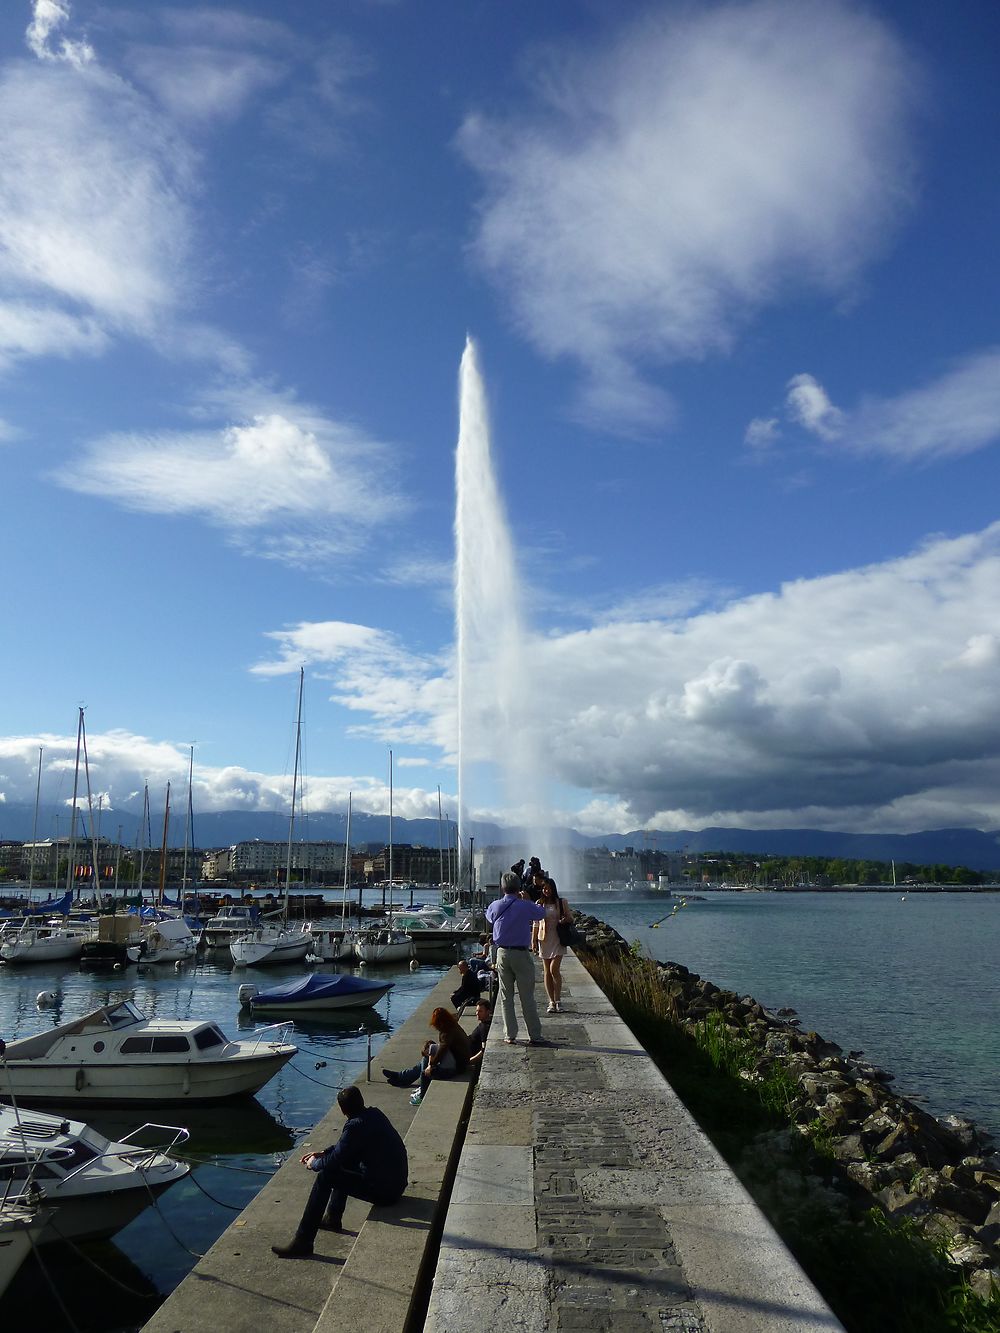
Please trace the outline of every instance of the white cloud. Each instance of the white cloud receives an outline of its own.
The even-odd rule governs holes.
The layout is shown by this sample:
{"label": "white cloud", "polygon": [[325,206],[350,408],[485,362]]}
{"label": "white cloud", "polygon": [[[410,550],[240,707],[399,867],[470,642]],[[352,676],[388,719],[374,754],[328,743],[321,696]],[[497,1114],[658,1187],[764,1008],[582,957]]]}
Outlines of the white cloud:
{"label": "white cloud", "polygon": [[925,386],[889,399],[864,401],[852,417],[854,445],[863,450],[884,453],[903,459],[936,458],[962,455],[996,442],[1000,437],[1000,348],[990,348],[965,358],[936,380]]}
{"label": "white cloud", "polygon": [[33,0],[33,16],[25,35],[27,45],[37,58],[47,61],[62,61],[79,68],[95,59],[93,48],[84,40],[74,40],[61,35],[53,46],[56,31],[70,21],[70,6],[60,0]]}
{"label": "white cloud", "polygon": [[750,449],[760,452],[768,450],[780,437],[780,424],[777,418],[755,418],[749,424],[744,435],[744,442]]}
{"label": "white cloud", "polygon": [[[95,811],[99,793],[103,798],[103,833],[115,836],[115,812],[141,815],[144,783],[148,782],[153,808],[160,807],[168,780],[175,791],[187,789],[188,747],[116,730],[105,733],[88,733],[89,766]],[[44,749],[41,804],[66,809],[59,830],[68,832],[68,809],[71,804],[76,736],[67,736],[0,737],[0,761],[4,766],[0,800],[30,805],[34,800],[39,745]],[[197,814],[231,810],[286,813],[291,798],[292,774],[266,774],[236,765],[215,767],[195,759],[192,796],[197,828]],[[389,808],[388,780],[361,775],[310,775],[304,787],[305,813],[346,809],[350,792],[355,813],[386,814]],[[437,817],[437,793],[394,783],[393,802],[395,814],[404,818]],[[86,809],[86,793],[78,798],[78,807]],[[51,836],[56,829],[42,828],[39,836]]]}
{"label": "white cloud", "polygon": [[0,300],[0,368],[23,357],[35,357],[49,354],[66,356],[100,354],[107,347],[108,337],[98,322],[91,317],[74,315],[62,310],[33,305],[29,303]]}
{"label": "white cloud", "polygon": [[[804,372],[793,377],[787,386],[786,413],[789,419],[828,442],[837,441],[841,449],[861,454],[883,454],[906,461],[952,457],[982,449],[1000,440],[1000,348],[991,347],[964,357],[943,374],[927,384],[892,397],[867,397],[852,411],[843,411],[832,404],[825,390],[813,375]],[[748,427],[747,442],[754,444],[761,435],[767,443],[777,432],[777,422],[757,420]]]}
{"label": "white cloud", "polygon": [[[166,514],[197,514],[237,535],[274,524],[278,531],[253,541],[255,553],[304,565],[356,546],[365,528],[400,510],[401,502],[374,472],[385,457],[384,447],[310,409],[284,401],[243,424],[218,429],[149,435],[115,434],[91,443],[80,458],[55,475],[69,489],[111,500],[130,508]],[[292,518],[305,525],[289,535],[285,525]]]}
{"label": "white cloud", "polygon": [[460,148],[483,178],[484,194],[474,253],[512,303],[514,317],[544,355],[577,361],[585,370],[584,409],[605,423],[643,426],[664,413],[665,399],[641,378],[649,366],[724,349],[747,318],[795,284],[840,292],[881,246],[909,192],[907,129],[916,83],[914,69],[888,27],[850,5],[815,0],[753,0],[749,3],[693,7],[652,16],[623,28],[607,49],[536,67],[533,110],[502,121],[470,115],[460,133]]}
{"label": "white cloud", "polygon": [[813,376],[803,373],[792,378],[787,387],[786,407],[790,418],[808,430],[827,440],[836,439],[843,431],[844,414],[832,404],[824,389]]}
{"label": "white cloud", "polygon": [[201,45],[165,47],[138,43],[128,53],[129,69],[139,83],[148,88],[174,117],[192,122],[235,119],[257,95],[281,83],[289,72],[286,64],[261,53]]}
{"label": "white cloud", "polygon": [[[541,756],[552,780],[591,796],[581,804],[581,819],[595,832],[602,808],[614,813],[614,827],[696,828],[714,824],[911,830],[936,824],[1000,826],[1000,725],[995,704],[1000,684],[994,609],[1000,602],[1000,528],[999,523],[981,533],[933,541],[899,560],[784,585],[781,589],[665,621],[632,621],[525,639],[521,653],[531,669],[533,699],[523,712],[518,749]],[[451,751],[455,693],[450,661],[408,655],[396,640],[369,628],[334,625],[294,629],[282,645],[289,670],[306,651],[316,670],[328,661],[338,701],[372,718],[371,733]],[[469,732],[481,738],[474,761],[492,760],[509,739],[482,719]],[[484,719],[492,717],[493,699],[478,700]]]}
{"label": "white cloud", "polygon": [[174,315],[188,296],[191,224],[186,197],[191,186],[189,154],[129,87],[94,66],[8,64],[0,73],[0,119],[4,127],[4,150],[0,158],[0,296],[9,301],[7,318],[20,320],[23,350],[92,349],[101,329],[126,330],[154,337],[159,322]]}

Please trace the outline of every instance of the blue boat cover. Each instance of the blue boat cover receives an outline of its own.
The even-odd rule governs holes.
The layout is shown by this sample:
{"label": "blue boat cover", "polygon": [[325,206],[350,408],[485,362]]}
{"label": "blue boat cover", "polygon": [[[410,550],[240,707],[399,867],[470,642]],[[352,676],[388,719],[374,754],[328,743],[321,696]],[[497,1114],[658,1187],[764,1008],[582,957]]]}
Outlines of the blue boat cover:
{"label": "blue boat cover", "polygon": [[300,979],[257,992],[253,1000],[254,1004],[301,1001],[374,991],[387,991],[394,984],[370,980],[350,975],[310,974]]}

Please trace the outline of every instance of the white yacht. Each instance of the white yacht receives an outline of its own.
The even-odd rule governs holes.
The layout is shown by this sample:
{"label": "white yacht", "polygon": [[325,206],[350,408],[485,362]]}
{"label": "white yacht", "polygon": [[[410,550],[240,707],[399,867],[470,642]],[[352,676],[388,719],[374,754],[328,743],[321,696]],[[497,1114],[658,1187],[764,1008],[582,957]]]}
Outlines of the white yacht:
{"label": "white yacht", "polygon": [[258,908],[243,904],[221,905],[219,912],[209,918],[205,925],[202,935],[206,947],[210,949],[228,949],[232,940],[239,935],[255,929],[259,920]]}
{"label": "white yacht", "polygon": [[216,1024],[207,1020],[147,1019],[131,1001],[123,1000],[41,1033],[11,1041],[0,1052],[4,1091],[23,1103],[118,1103],[211,1102],[256,1093],[298,1050],[284,1039],[288,1026],[259,1029],[245,1040],[230,1041]]}
{"label": "white yacht", "polygon": [[282,921],[262,924],[251,931],[235,936],[230,943],[230,952],[236,966],[257,965],[269,965],[300,961],[313,951],[314,941],[310,923],[290,923]]}
{"label": "white yacht", "polygon": [[157,920],[145,923],[142,928],[142,941],[140,946],[139,961],[144,964],[173,963],[193,959],[197,952],[197,940],[182,917]]}
{"label": "white yacht", "polygon": [[93,938],[95,931],[93,925],[71,921],[66,918],[54,918],[44,921],[28,916],[17,930],[4,933],[0,949],[0,958],[9,963],[41,963],[79,958],[85,942]]}
{"label": "white yacht", "polygon": [[385,928],[372,928],[359,931],[355,945],[355,953],[359,962],[366,965],[385,964],[409,960],[415,956],[414,945],[409,936],[403,931]]}
{"label": "white yacht", "polygon": [[[167,1154],[188,1140],[188,1130],[178,1127],[144,1124],[115,1143],[84,1123],[38,1112],[0,1105],[0,1190],[6,1200],[27,1203],[40,1201],[56,1210],[41,1242],[112,1236],[148,1206],[153,1197],[188,1174],[190,1167]],[[156,1142],[142,1144],[153,1135]]]}

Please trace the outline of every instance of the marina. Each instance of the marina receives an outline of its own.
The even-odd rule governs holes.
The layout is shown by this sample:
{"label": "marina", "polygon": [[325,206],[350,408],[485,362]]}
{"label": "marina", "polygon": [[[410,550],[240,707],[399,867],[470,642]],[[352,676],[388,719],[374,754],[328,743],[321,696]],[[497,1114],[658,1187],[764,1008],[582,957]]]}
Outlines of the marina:
{"label": "marina", "polygon": [[[27,1308],[44,1312],[33,1326],[93,1333],[126,1333],[139,1327],[250,1200],[328,1111],[339,1087],[361,1075],[384,1044],[452,965],[453,957],[412,970],[408,964],[379,968],[375,983],[387,989],[375,1006],[283,1019],[297,1050],[255,1095],[214,1105],[175,1105],[168,1116],[151,1116],[149,1109],[96,1105],[73,1115],[112,1140],[120,1140],[148,1119],[170,1119],[191,1137],[173,1154],[190,1168],[184,1177],[109,1239],[46,1246],[46,1268],[69,1307],[72,1324],[63,1315],[47,1280],[33,1260],[25,1263],[0,1301],[0,1316],[6,1327],[17,1328],[12,1311]],[[75,961],[0,969],[0,1037],[7,1041],[49,1032],[104,1007],[128,1003],[153,1022],[173,1025],[204,1022],[243,1043],[280,1016],[256,1016],[239,1002],[239,987],[254,978],[257,968],[236,969],[226,951],[210,951],[177,966],[132,966],[121,971],[81,969]],[[259,970],[260,988],[294,982],[306,970],[299,966]],[[3,1225],[13,1244],[24,1242],[24,1218],[12,1215]],[[340,974],[367,983],[360,967],[347,967]],[[0,1064],[0,1096],[7,1075]]]}

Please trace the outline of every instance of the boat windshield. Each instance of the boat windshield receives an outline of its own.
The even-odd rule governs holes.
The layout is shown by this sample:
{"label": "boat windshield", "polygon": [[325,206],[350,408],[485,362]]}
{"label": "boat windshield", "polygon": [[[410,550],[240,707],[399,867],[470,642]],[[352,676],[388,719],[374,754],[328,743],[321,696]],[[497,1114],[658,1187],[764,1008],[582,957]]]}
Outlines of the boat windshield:
{"label": "boat windshield", "polygon": [[145,1021],[144,1016],[130,1001],[126,1000],[116,1006],[108,1008],[105,1012],[105,1018],[108,1025],[113,1029],[121,1028]]}

